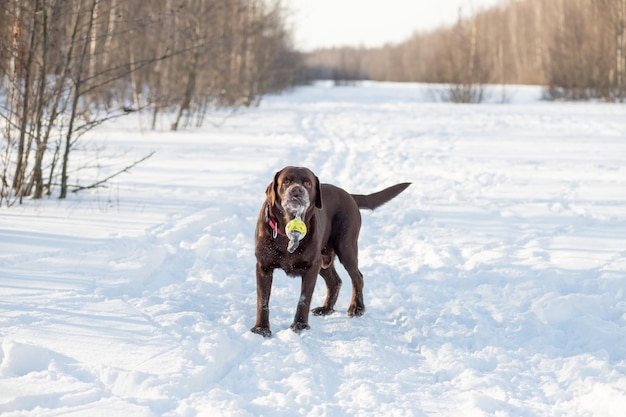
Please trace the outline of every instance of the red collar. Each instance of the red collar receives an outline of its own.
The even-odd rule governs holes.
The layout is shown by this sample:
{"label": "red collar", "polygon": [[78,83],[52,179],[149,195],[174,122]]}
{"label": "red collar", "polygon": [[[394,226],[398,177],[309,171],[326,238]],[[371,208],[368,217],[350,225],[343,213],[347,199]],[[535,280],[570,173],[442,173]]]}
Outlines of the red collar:
{"label": "red collar", "polygon": [[269,203],[267,204],[266,213],[266,222],[269,226],[272,231],[272,235],[275,239],[279,234],[283,236],[286,236],[285,232],[282,231],[278,222],[277,218],[272,215],[271,212]]}

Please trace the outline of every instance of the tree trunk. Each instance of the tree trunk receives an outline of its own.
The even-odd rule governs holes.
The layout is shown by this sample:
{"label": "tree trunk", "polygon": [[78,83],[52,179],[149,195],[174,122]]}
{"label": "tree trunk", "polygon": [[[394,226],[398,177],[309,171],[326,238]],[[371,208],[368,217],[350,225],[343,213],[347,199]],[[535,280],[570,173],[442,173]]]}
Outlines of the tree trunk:
{"label": "tree trunk", "polygon": [[[74,82],[73,93],[68,126],[65,138],[64,149],[62,161],[61,186],[61,190],[59,198],[63,199],[67,197],[68,181],[68,170],[70,150],[71,150],[75,133],[74,128],[79,104],[79,100],[82,94],[83,80],[82,75],[85,68],[85,63],[88,53],[89,43],[85,40],[90,38],[93,28],[95,10],[98,0],[92,0],[88,18],[88,23],[86,28],[85,39],[76,71],[76,78]],[[78,25],[80,20],[80,13],[77,13],[76,25]],[[74,42],[78,41],[74,38]]]}
{"label": "tree trunk", "polygon": [[626,0],[618,0],[618,14],[616,48],[616,62],[617,94],[619,102],[623,102],[626,94],[625,75],[626,67],[626,53],[625,49],[626,45]]}
{"label": "tree trunk", "polygon": [[193,94],[196,76],[197,66],[199,57],[199,53],[197,51],[193,53],[191,62],[190,62],[187,73],[187,79],[184,92],[179,108],[176,119],[171,126],[171,130],[174,131],[178,130],[179,124],[184,112],[189,110]]}
{"label": "tree trunk", "polygon": [[[31,83],[33,60],[34,53],[33,48],[35,42],[36,24],[36,17],[37,13],[33,9],[33,16],[27,55],[26,56],[26,62],[19,62],[16,71],[23,73],[23,86],[19,132],[18,145],[18,153],[16,161],[16,168],[13,180],[13,188],[17,196],[21,199],[25,184],[25,173],[28,161],[28,150],[26,141],[29,117],[31,97]],[[17,84],[22,82],[21,77],[17,76],[16,80]],[[21,27],[21,21],[15,24]]]}

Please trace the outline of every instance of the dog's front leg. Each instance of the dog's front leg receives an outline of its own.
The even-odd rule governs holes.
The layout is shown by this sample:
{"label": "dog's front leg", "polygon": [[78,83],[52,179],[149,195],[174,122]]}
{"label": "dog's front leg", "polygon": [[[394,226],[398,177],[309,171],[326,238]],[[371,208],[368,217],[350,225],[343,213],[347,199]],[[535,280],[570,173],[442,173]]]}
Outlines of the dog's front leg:
{"label": "dog's front leg", "polygon": [[259,263],[257,262],[256,270],[257,286],[257,306],[256,325],[250,330],[254,333],[259,334],[265,337],[270,337],[272,333],[271,334],[269,319],[269,304],[271,292],[271,288],[273,279],[273,269],[264,267]]}
{"label": "dog's front leg", "polygon": [[291,325],[291,329],[295,332],[299,332],[302,330],[309,329],[308,319],[312,297],[314,291],[319,268],[312,267],[303,274],[302,278],[301,293],[297,307],[296,313],[293,324]]}

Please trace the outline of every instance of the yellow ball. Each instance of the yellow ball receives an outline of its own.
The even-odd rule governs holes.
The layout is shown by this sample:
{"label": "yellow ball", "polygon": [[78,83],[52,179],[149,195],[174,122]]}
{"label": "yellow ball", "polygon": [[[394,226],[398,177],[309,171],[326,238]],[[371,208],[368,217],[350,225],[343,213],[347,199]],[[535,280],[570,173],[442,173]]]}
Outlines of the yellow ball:
{"label": "yellow ball", "polygon": [[301,238],[302,238],[306,235],[307,231],[307,229],[306,224],[301,220],[296,218],[288,222],[285,228],[287,234],[288,234],[293,231],[299,232],[301,234]]}

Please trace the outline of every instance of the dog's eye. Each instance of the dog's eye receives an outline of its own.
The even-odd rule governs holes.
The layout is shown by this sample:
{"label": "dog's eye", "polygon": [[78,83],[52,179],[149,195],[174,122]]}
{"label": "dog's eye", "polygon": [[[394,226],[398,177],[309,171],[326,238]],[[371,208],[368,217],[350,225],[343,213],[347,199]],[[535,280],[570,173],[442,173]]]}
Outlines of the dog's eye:
{"label": "dog's eye", "polygon": [[305,180],[304,182],[304,186],[308,188],[309,188],[313,185],[312,184],[310,180]]}
{"label": "dog's eye", "polygon": [[291,182],[291,180],[289,179],[284,179],[283,181],[283,185],[289,185]]}

